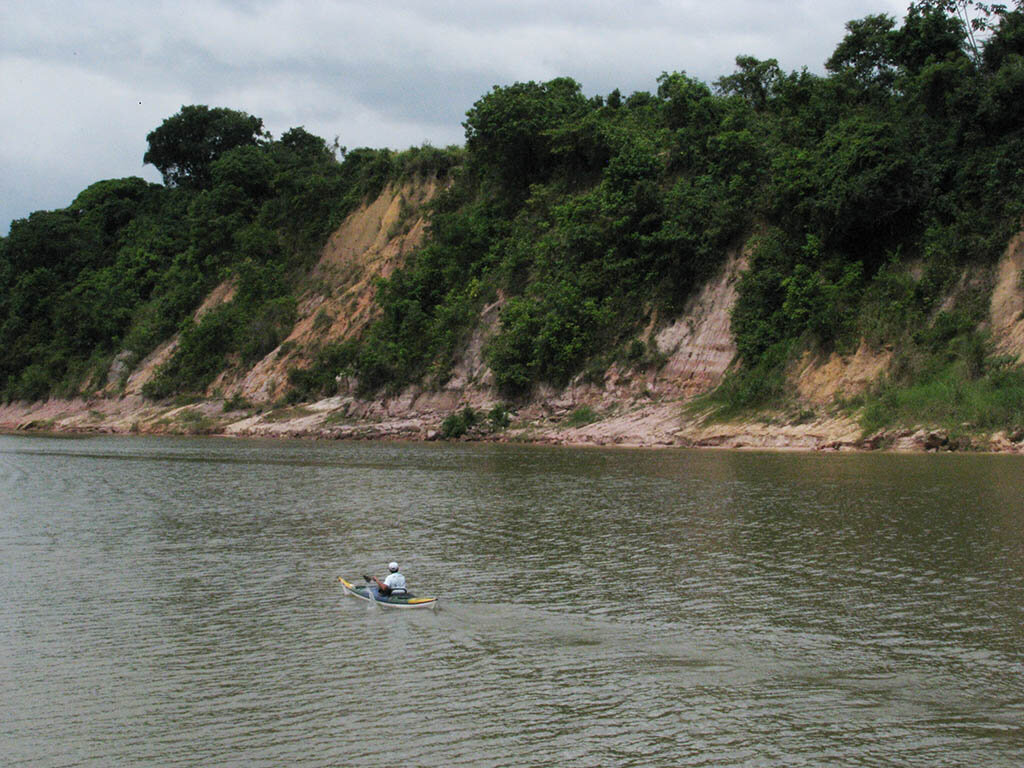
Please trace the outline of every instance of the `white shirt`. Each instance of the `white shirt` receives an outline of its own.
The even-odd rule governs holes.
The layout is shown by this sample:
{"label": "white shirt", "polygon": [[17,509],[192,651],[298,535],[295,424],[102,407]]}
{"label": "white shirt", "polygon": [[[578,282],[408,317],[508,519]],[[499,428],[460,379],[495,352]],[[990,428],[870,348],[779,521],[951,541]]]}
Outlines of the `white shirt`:
{"label": "white shirt", "polygon": [[393,590],[406,590],[406,581],[404,576],[399,572],[392,572],[384,580],[385,587],[386,586]]}

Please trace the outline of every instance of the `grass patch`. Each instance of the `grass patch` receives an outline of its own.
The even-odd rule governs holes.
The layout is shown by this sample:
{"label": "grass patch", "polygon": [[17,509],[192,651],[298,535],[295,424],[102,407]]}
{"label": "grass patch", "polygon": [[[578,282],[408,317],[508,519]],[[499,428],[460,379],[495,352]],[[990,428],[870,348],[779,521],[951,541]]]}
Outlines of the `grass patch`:
{"label": "grass patch", "polygon": [[276,409],[267,413],[263,417],[264,421],[275,422],[284,421],[314,414],[316,412],[303,406],[290,406]]}
{"label": "grass patch", "polygon": [[789,343],[779,343],[768,349],[754,366],[731,371],[716,389],[705,395],[694,399],[687,407],[689,414],[706,413],[709,421],[728,421],[741,416],[768,409],[781,407],[787,404],[787,364],[792,357],[793,346]]}
{"label": "grass patch", "polygon": [[589,406],[584,405],[577,408],[566,418],[566,425],[575,428],[584,426],[599,421],[601,417],[596,411]]}
{"label": "grass patch", "polygon": [[952,363],[911,384],[902,386],[887,383],[878,392],[865,396],[860,421],[866,435],[891,426],[911,427],[921,425],[932,425],[948,428],[951,432],[966,431],[992,432],[1001,430],[1014,431],[1024,428],[1024,369],[997,360],[992,369],[978,378],[970,378],[962,364]]}
{"label": "grass patch", "polygon": [[334,321],[334,316],[329,313],[326,309],[321,308],[315,317],[313,323],[312,328],[315,333],[321,333],[330,328]]}
{"label": "grass patch", "polygon": [[348,415],[347,411],[340,411],[329,414],[324,420],[324,425],[355,424],[358,420]]}
{"label": "grass patch", "polygon": [[35,420],[25,424],[24,429],[28,431],[38,430],[43,431],[52,431],[57,420],[54,418],[46,419]]}
{"label": "grass patch", "polygon": [[225,412],[249,410],[253,410],[254,408],[253,404],[238,393],[230,398],[225,400],[223,404],[223,411]]}
{"label": "grass patch", "polygon": [[184,434],[201,435],[214,434],[219,433],[222,429],[221,425],[215,420],[197,410],[190,410],[177,415],[176,421],[178,426]]}

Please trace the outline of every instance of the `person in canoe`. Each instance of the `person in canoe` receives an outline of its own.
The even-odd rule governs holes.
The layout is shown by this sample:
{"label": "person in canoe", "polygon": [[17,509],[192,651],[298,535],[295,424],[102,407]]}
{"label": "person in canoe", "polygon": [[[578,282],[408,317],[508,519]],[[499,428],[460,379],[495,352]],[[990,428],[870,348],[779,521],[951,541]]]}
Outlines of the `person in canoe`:
{"label": "person in canoe", "polygon": [[380,594],[385,597],[389,596],[402,597],[407,595],[406,581],[404,576],[399,571],[399,567],[397,562],[392,561],[388,565],[389,574],[382,583],[377,577],[369,577],[364,575],[364,579],[368,582],[372,581],[376,583]]}

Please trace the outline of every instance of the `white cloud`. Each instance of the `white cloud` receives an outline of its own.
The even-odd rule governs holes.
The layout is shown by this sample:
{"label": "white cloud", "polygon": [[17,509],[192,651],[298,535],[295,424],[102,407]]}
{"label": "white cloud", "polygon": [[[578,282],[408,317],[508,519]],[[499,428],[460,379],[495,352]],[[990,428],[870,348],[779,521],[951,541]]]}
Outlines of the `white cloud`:
{"label": "white cloud", "polygon": [[0,60],[0,91],[5,94],[4,136],[0,144],[0,197],[3,201],[4,225],[39,208],[66,207],[83,187],[101,179],[135,174],[159,181],[159,174],[143,167],[142,157],[146,148],[145,136],[177,100],[175,94],[156,95],[133,89],[130,84],[64,64],[11,58]]}

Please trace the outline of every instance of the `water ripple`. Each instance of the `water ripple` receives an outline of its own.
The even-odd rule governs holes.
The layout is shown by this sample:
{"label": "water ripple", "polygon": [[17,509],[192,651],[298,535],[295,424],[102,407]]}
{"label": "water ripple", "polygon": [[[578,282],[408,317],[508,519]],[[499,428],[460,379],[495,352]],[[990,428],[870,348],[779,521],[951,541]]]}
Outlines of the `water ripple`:
{"label": "water ripple", "polygon": [[[1018,765],[1024,727],[1024,513],[1018,479],[1023,463],[983,457],[781,456],[721,453],[557,450],[516,446],[460,446],[155,439],[50,440],[0,436],[0,753],[11,766],[204,765],[376,766],[391,763],[425,766],[1007,766]],[[341,595],[335,576],[355,577],[397,557],[415,589],[442,595],[439,612],[388,613]]]}

